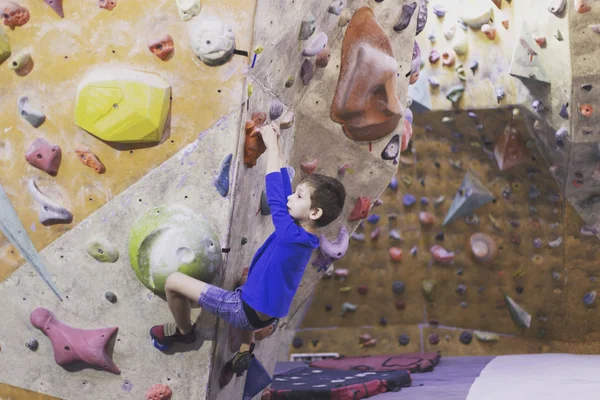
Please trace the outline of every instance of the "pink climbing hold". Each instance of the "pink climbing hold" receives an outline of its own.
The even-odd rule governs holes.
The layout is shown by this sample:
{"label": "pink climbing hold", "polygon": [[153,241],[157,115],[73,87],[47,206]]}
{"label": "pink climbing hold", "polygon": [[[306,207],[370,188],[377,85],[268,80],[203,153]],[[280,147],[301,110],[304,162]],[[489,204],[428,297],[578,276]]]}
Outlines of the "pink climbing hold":
{"label": "pink climbing hold", "polygon": [[437,244],[433,246],[432,246],[430,250],[435,261],[446,264],[454,262],[453,261],[455,256],[454,252],[450,252],[445,249],[441,246]]}
{"label": "pink climbing hold", "polygon": [[301,170],[306,174],[313,174],[316,169],[318,165],[318,161],[319,160],[315,159],[314,160],[303,162],[301,162]]}
{"label": "pink climbing hold", "polygon": [[34,167],[39,169],[53,176],[57,174],[61,162],[62,156],[61,148],[57,145],[52,144],[42,138],[37,138],[29,147],[25,155],[27,162]]}
{"label": "pink climbing hold", "polygon": [[44,2],[50,6],[61,18],[64,18],[63,4],[63,0],[44,0]]}
{"label": "pink climbing hold", "polygon": [[117,331],[118,327],[105,328],[88,330],[79,329],[71,327],[56,319],[55,314],[44,308],[37,308],[30,314],[30,320],[33,326],[43,331],[49,338],[52,343],[56,363],[62,366],[77,361],[82,361],[92,365],[100,367],[109,372],[120,374],[120,370],[106,352],[105,346],[108,342]]}
{"label": "pink climbing hold", "polygon": [[340,175],[344,175],[347,169],[350,167],[349,164],[342,164],[338,169],[338,174]]}
{"label": "pink climbing hold", "polygon": [[145,396],[146,400],[170,400],[172,396],[172,391],[168,385],[162,384],[155,384],[148,389]]}
{"label": "pink climbing hold", "polygon": [[366,197],[359,197],[349,217],[348,216],[348,221],[353,221],[362,219],[366,218],[367,215],[370,208],[371,204],[370,198]]}

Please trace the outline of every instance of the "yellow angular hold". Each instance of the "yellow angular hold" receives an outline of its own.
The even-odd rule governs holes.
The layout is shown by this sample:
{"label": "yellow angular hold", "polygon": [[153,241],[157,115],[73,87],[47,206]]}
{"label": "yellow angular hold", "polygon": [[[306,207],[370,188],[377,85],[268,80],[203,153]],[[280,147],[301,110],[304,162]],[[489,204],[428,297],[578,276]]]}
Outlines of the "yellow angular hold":
{"label": "yellow angular hold", "polygon": [[134,143],[145,142],[160,142],[170,107],[171,86],[158,76],[131,70],[111,70],[90,73],[79,85],[75,110],[75,124],[102,140],[110,142]]}
{"label": "yellow angular hold", "polygon": [[6,35],[2,32],[0,32],[0,64],[1,64],[8,59],[11,55],[11,49],[9,39],[7,35]]}

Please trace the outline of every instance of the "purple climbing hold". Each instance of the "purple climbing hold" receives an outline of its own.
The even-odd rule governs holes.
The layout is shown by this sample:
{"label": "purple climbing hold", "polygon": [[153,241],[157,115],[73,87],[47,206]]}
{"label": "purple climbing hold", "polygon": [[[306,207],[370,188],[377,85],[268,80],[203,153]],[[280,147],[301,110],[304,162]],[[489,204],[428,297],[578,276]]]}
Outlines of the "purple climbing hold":
{"label": "purple climbing hold", "polygon": [[405,115],[404,116],[407,121],[412,125],[413,123],[413,113],[412,111],[408,106],[405,111]]}
{"label": "purple climbing hold", "polygon": [[596,297],[597,294],[595,290],[590,291],[592,292],[587,293],[583,296],[583,300],[586,306],[590,307],[594,304]]}
{"label": "purple climbing hold", "polygon": [[569,116],[568,111],[568,103],[564,104],[563,104],[559,113],[560,116],[565,119],[568,119]]}
{"label": "purple climbing hold", "polygon": [[405,194],[403,197],[403,204],[405,207],[409,207],[416,203],[416,197],[410,194]]}
{"label": "purple climbing hold", "polygon": [[533,244],[535,248],[540,248],[542,245],[542,240],[540,238],[536,238],[533,240]]}
{"label": "purple climbing hold", "polygon": [[392,285],[392,289],[395,294],[401,294],[405,292],[405,283],[402,281],[395,281]]}
{"label": "purple climbing hold", "polygon": [[456,289],[456,293],[461,295],[465,293],[467,288],[466,285],[462,284],[459,284]]}
{"label": "purple climbing hold", "polygon": [[338,235],[335,241],[330,242],[323,233],[319,238],[320,246],[317,256],[311,265],[315,266],[319,266],[319,269],[328,267],[333,261],[338,260],[346,254],[349,243],[349,234],[345,226],[342,225],[338,233]]}
{"label": "purple climbing hold", "polygon": [[473,336],[470,332],[464,331],[463,331],[460,336],[460,342],[466,345],[470,344],[472,342]]}
{"label": "purple climbing hold", "polygon": [[228,154],[223,161],[221,165],[220,172],[214,182],[214,185],[219,193],[223,197],[227,197],[229,190],[229,175],[231,164],[232,158],[232,154]]}
{"label": "purple climbing hold", "polygon": [[439,335],[436,333],[432,333],[428,336],[428,340],[431,345],[437,345],[440,341]]}
{"label": "purple climbing hold", "polygon": [[427,4],[429,0],[421,0],[419,8],[419,11],[417,21],[416,35],[419,35],[424,29],[427,22],[428,12]]}
{"label": "purple climbing hold", "polygon": [[459,305],[462,309],[463,307],[463,309],[468,307],[468,303],[466,301],[462,301]]}
{"label": "purple climbing hold", "polygon": [[426,197],[421,197],[420,201],[421,205],[427,206],[428,204],[429,206],[429,199]]}
{"label": "purple climbing hold", "polygon": [[381,317],[380,320],[380,325],[385,326],[389,323],[388,322],[387,318],[383,317]]}
{"label": "purple climbing hold", "polygon": [[541,194],[540,190],[539,190],[535,184],[532,184],[529,189],[528,193],[528,197],[531,199],[534,199],[540,196]]}
{"label": "purple climbing hold", "polygon": [[365,239],[364,233],[357,233],[355,232],[351,234],[351,238],[358,241],[364,241]]}
{"label": "purple climbing hold", "polygon": [[378,239],[381,232],[381,227],[378,227],[372,231],[370,236],[372,241],[374,241]]}
{"label": "purple climbing hold", "polygon": [[395,191],[397,190],[398,186],[398,180],[396,176],[393,176],[388,186],[391,189]]}
{"label": "purple climbing hold", "polygon": [[435,4],[433,7],[433,12],[437,17],[441,18],[445,16],[446,12],[445,8],[442,6],[438,4]]}
{"label": "purple climbing hold", "polygon": [[133,385],[130,380],[125,380],[121,386],[121,387],[124,391],[129,392],[132,390],[133,386]]}
{"label": "purple climbing hold", "polygon": [[417,255],[418,248],[416,245],[412,247],[410,251],[412,256],[413,256],[413,257]]}
{"label": "purple climbing hold", "polygon": [[279,118],[282,114],[284,110],[284,106],[282,102],[278,99],[276,99],[276,98],[272,100],[270,107],[269,116],[272,121],[273,121]]}
{"label": "purple climbing hold", "polygon": [[471,118],[476,119],[478,118],[477,114],[476,114],[473,112],[468,112],[468,116]]}
{"label": "purple climbing hold", "polygon": [[302,347],[303,346],[303,342],[301,338],[297,337],[295,339],[294,337],[293,344],[292,342],[294,348],[298,349]]}
{"label": "purple climbing hold", "polygon": [[371,224],[377,224],[379,222],[380,218],[381,217],[377,214],[372,214],[367,218],[367,222],[369,222]]}
{"label": "purple climbing hold", "polygon": [[309,59],[305,59],[301,66],[300,76],[302,81],[304,85],[308,85],[312,79],[314,74],[314,67],[312,63]]}
{"label": "purple climbing hold", "polygon": [[400,18],[396,24],[393,28],[395,32],[400,32],[407,28],[416,9],[418,3],[414,2],[410,4],[404,4],[402,7],[402,12]]}

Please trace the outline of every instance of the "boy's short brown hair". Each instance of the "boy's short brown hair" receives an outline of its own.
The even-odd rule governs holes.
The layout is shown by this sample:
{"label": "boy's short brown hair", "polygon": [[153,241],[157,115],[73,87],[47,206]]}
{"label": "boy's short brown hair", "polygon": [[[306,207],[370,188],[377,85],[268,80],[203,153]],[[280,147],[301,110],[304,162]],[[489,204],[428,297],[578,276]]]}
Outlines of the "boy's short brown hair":
{"label": "boy's short brown hair", "polygon": [[307,182],[311,189],[311,209],[317,208],[321,208],[323,212],[322,216],[315,221],[316,226],[321,227],[325,227],[339,217],[343,209],[345,200],[345,189],[342,183],[337,179],[323,175],[317,174],[310,174],[305,177],[301,183]]}

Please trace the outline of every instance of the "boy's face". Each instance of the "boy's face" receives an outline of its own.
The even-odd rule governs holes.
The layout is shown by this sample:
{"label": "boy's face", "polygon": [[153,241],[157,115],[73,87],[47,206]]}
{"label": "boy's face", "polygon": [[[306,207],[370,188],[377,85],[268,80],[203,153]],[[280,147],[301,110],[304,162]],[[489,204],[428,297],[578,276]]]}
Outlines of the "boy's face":
{"label": "boy's face", "polygon": [[306,183],[300,183],[296,188],[295,192],[288,196],[287,204],[290,215],[296,220],[301,223],[307,221],[311,219],[311,192],[312,188]]}

